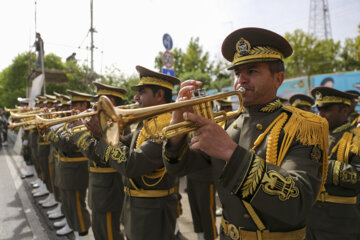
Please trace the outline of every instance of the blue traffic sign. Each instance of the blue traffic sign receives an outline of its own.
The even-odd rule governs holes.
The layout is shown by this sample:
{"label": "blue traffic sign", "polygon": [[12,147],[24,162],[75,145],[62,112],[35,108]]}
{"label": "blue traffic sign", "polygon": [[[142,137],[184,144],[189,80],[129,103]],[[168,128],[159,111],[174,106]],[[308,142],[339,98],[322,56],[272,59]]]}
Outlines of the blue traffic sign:
{"label": "blue traffic sign", "polygon": [[171,50],[173,46],[173,42],[171,36],[168,34],[166,32],[163,36],[163,44],[166,49],[167,50]]}
{"label": "blue traffic sign", "polygon": [[162,73],[168,75],[176,77],[175,76],[175,71],[172,69],[162,68]]}

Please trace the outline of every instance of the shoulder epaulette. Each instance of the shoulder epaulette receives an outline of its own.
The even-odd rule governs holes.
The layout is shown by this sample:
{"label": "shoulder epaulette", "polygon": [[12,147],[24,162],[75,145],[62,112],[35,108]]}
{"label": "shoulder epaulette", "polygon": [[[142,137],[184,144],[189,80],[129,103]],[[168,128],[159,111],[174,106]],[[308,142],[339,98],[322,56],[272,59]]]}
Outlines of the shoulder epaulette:
{"label": "shoulder epaulette", "polygon": [[[297,108],[288,106],[284,106],[283,108],[291,112],[291,115],[284,127],[285,136],[280,150],[279,157],[280,163],[284,157],[294,138],[302,144],[308,146],[312,146],[320,148],[322,155],[322,187],[326,180],[327,175],[328,161],[328,142],[329,130],[328,123],[326,119],[309,112],[304,111]],[[283,150],[283,154],[281,153]]]}
{"label": "shoulder epaulette", "polygon": [[155,119],[151,119],[144,122],[144,125],[137,139],[136,146],[136,148],[140,146],[143,142],[150,138],[152,138],[156,140],[157,141],[161,141],[159,137],[159,133],[161,133],[163,128],[169,125],[172,117],[172,113],[165,113],[156,117]]}
{"label": "shoulder epaulette", "polygon": [[355,155],[360,156],[360,128],[356,127],[352,129],[351,130],[351,131],[354,135],[351,142],[350,148],[350,152],[354,153]]}

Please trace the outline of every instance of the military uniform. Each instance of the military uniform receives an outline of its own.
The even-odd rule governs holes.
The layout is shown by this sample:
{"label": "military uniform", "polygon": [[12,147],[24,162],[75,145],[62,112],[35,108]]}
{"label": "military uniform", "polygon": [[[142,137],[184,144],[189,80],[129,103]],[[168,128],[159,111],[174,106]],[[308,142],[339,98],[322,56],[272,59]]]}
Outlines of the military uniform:
{"label": "military uniform", "polygon": [[191,173],[186,176],[187,182],[187,191],[192,218],[193,219],[194,231],[197,233],[204,233],[204,239],[208,240],[217,238],[217,235],[215,213],[216,208],[215,195],[216,190],[214,185],[214,181],[212,171],[212,169],[209,165],[209,167],[193,173]]}
{"label": "military uniform", "polygon": [[[360,129],[350,123],[346,123],[346,118],[344,124],[333,129],[331,129],[329,139],[329,163],[326,183],[314,206],[308,219],[307,234],[307,239],[360,239],[360,211],[356,204],[358,195],[360,191],[360,181],[359,177],[360,171]],[[326,87],[319,87],[312,90],[312,94],[316,100],[315,102],[318,107],[327,107],[334,104],[342,103],[349,106],[352,99],[351,95]]]}
{"label": "military uniform", "polygon": [[[120,231],[120,218],[123,204],[124,194],[124,189],[121,174],[109,165],[109,163],[98,157],[94,152],[94,150],[98,142],[86,128],[80,132],[73,135],[70,140],[80,149],[84,156],[88,157],[89,161],[89,181],[88,202],[92,212],[92,228],[95,239],[103,240],[108,239],[112,239],[116,240],[123,239],[122,233]],[[110,96],[122,99],[126,91],[125,89],[113,87],[95,82],[93,83],[97,88],[97,96],[103,95]]]}
{"label": "military uniform", "polygon": [[[117,146],[113,147],[107,144],[102,138],[95,147],[95,152],[99,157],[107,162],[124,176],[124,187],[125,195],[122,215],[127,239],[132,240],[155,239],[175,239],[175,224],[177,216],[177,210],[178,200],[174,190],[177,183],[178,178],[167,174],[162,161],[161,152],[162,145],[160,141],[149,139],[149,134],[161,131],[163,127],[168,125],[171,118],[171,114],[167,113],[159,116],[154,120],[138,124],[135,131],[123,137]],[[151,71],[142,67],[138,66],[136,68],[140,74],[140,81],[138,85],[133,87],[136,91],[141,86],[154,85],[172,89],[174,85],[181,82],[176,78]]]}
{"label": "military uniform", "polygon": [[[239,116],[226,131],[233,141],[238,144],[228,162],[218,159],[211,158],[200,151],[191,150],[185,140],[182,146],[174,146],[164,145],[164,161],[169,173],[180,175],[212,165],[215,175],[220,175],[218,194],[223,207],[223,216],[221,221],[220,234],[220,240],[251,239],[305,239],[305,218],[317,195],[322,182],[321,172],[327,168],[326,159],[328,126],[325,120],[313,114],[291,107],[283,106],[278,98],[265,104],[247,106]],[[290,45],[280,36],[264,29],[250,28],[237,30],[226,38],[223,44],[223,56],[234,64],[231,68],[244,63],[280,60],[290,55],[292,51]]]}
{"label": "military uniform", "polygon": [[[65,216],[68,224],[73,230],[81,235],[86,234],[91,224],[90,215],[86,207],[86,203],[85,201],[87,188],[89,183],[88,159],[82,155],[81,151],[76,147],[77,146],[68,140],[71,134],[64,130],[57,132],[57,140],[54,142],[59,151],[59,167],[58,186],[59,186],[62,204],[62,209],[61,209]],[[70,94],[72,103],[77,102],[90,102],[92,95],[90,95],[73,91],[67,90],[68,94]]]}

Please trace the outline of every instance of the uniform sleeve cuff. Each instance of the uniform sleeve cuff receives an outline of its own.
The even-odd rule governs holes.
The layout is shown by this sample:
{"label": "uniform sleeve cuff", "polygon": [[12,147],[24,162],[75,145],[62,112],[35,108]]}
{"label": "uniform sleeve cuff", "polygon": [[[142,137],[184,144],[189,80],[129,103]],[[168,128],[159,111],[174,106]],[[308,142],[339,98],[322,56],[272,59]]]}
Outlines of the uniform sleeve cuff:
{"label": "uniform sleeve cuff", "polygon": [[188,143],[184,140],[179,144],[175,146],[170,146],[170,145],[167,140],[163,142],[163,154],[162,152],[163,157],[167,162],[172,164],[174,163],[178,163],[183,158],[186,153],[188,149]]}

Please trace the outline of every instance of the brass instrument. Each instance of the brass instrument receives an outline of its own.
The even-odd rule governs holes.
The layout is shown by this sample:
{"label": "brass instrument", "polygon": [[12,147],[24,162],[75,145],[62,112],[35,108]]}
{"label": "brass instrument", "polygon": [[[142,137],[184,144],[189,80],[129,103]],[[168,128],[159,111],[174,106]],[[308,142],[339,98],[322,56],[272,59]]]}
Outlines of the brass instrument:
{"label": "brass instrument", "polygon": [[[76,115],[65,117],[54,119],[46,119],[39,116],[35,116],[35,123],[37,128],[40,135],[44,134],[47,128],[60,124],[65,123],[72,122],[80,119],[84,119],[92,116],[97,114],[99,112],[95,111],[90,111],[92,112],[84,112],[77,115]],[[138,107],[138,104],[130,104],[128,105],[124,105],[118,106],[115,108],[121,109],[125,109],[134,108]],[[68,132],[72,132],[67,128],[66,128]]]}
{"label": "brass instrument", "polygon": [[27,120],[33,119],[37,116],[42,116],[49,115],[54,116],[70,114],[73,111],[69,110],[68,111],[50,112],[43,112],[43,110],[38,110],[30,113],[16,114],[11,114],[11,118],[13,121],[25,119],[29,119]]}
{"label": "brass instrument", "polygon": [[[218,123],[236,117],[241,113],[243,104],[243,99],[242,95],[245,91],[244,87],[239,89],[239,90],[230,92],[220,93],[208,96],[195,98],[184,101],[160,105],[137,109],[125,110],[127,109],[115,109],[107,97],[101,96],[98,102],[98,116],[105,141],[111,146],[115,146],[119,143],[120,134],[125,127],[131,124],[145,120],[167,112],[171,112],[178,109],[186,107],[193,107],[195,113],[204,117],[215,121]],[[192,121],[184,121],[183,122],[169,126],[163,129],[162,133],[155,137],[164,139],[168,139],[180,135],[188,133],[199,128]],[[214,114],[211,105],[211,101],[225,98],[233,95],[237,96],[239,100],[239,108],[234,112],[228,115],[223,110]]]}

